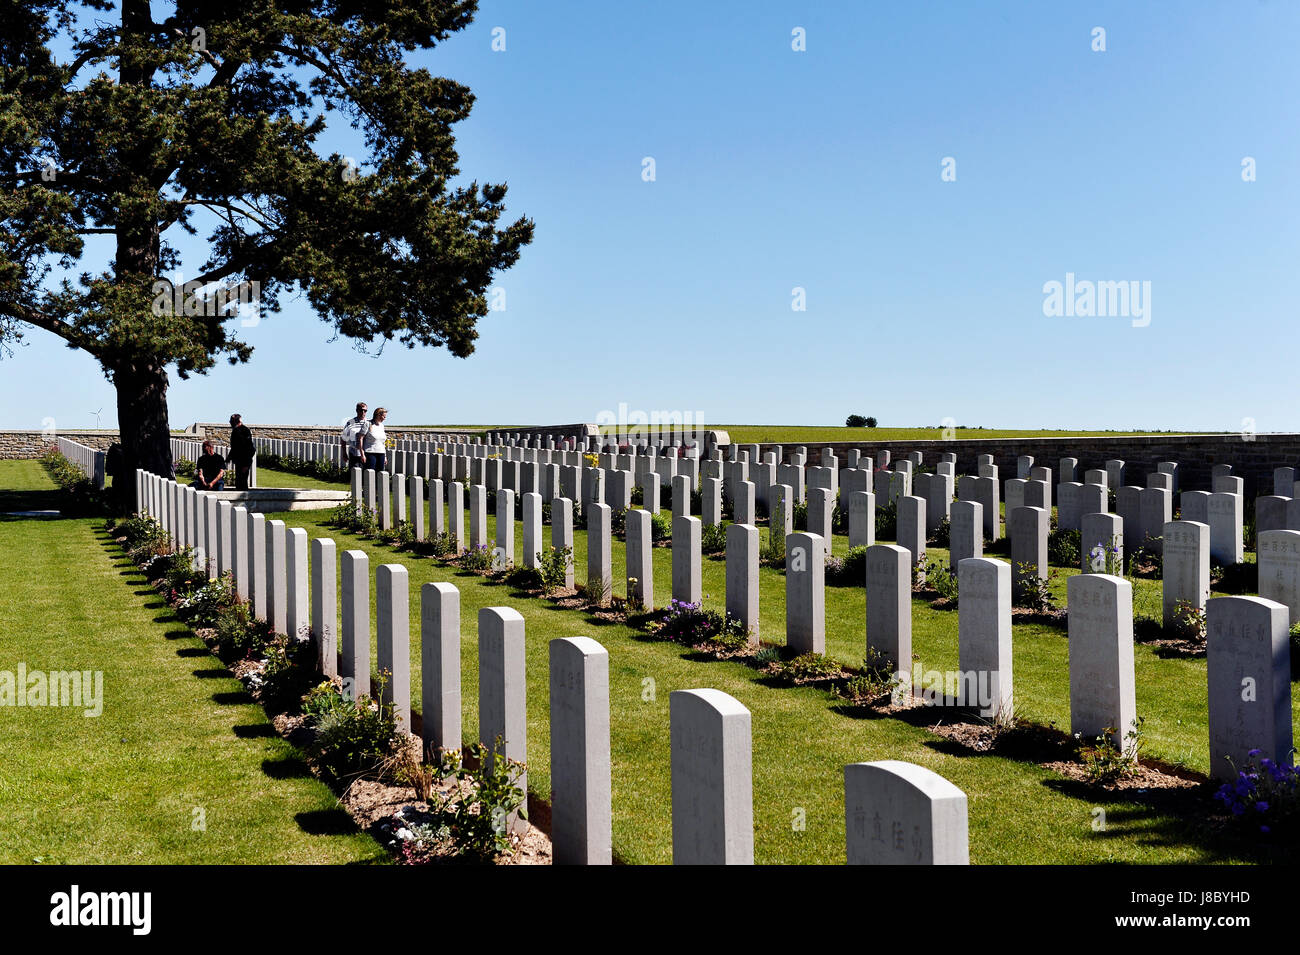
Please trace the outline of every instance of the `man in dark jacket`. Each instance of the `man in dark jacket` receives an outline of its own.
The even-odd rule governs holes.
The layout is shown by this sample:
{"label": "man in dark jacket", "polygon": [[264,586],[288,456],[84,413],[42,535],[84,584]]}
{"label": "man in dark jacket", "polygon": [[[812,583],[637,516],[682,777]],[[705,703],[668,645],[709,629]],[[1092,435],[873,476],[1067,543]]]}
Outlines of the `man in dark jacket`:
{"label": "man in dark jacket", "polygon": [[235,465],[237,491],[249,489],[250,472],[255,453],[251,432],[247,426],[243,425],[241,415],[233,413],[230,418],[231,432],[229,445],[230,449],[227,456],[226,461]]}

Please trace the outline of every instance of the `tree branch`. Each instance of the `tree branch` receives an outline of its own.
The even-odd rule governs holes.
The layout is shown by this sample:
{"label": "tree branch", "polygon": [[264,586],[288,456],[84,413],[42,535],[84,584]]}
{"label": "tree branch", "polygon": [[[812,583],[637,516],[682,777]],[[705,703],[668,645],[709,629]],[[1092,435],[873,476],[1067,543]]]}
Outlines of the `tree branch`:
{"label": "tree branch", "polygon": [[0,300],[0,313],[50,332],[94,356],[99,357],[100,344],[97,340],[80,332],[67,324],[57,320],[36,309],[15,302]]}

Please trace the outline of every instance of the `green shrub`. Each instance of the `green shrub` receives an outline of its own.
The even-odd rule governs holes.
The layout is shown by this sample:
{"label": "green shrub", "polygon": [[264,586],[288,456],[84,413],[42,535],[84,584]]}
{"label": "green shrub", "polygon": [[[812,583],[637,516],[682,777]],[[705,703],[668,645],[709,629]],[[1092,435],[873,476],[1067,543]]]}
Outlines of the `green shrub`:
{"label": "green shrub", "polygon": [[672,539],[672,515],[670,510],[662,510],[651,517],[651,531],[652,541],[667,541]]}
{"label": "green shrub", "polygon": [[1064,529],[1056,528],[1049,533],[1048,542],[1048,558],[1049,564],[1063,567],[1078,568],[1081,564],[1081,532],[1076,529]]}
{"label": "green shrub", "polygon": [[878,499],[875,510],[876,540],[897,541],[897,501],[886,501],[882,502]]}
{"label": "green shrub", "polygon": [[1020,576],[1019,581],[1013,589],[1013,605],[1038,612],[1048,612],[1054,608],[1053,600],[1050,590],[1050,573],[1047,578],[1039,577],[1033,564],[1026,562],[1020,562],[1015,566]]}
{"label": "green shrub", "polygon": [[460,565],[462,569],[479,572],[485,572],[494,569],[494,556],[493,549],[486,545],[479,545],[468,549],[460,558]]}
{"label": "green shrub", "polygon": [[266,647],[266,662],[260,674],[260,701],[273,712],[296,711],[316,676],[314,646],[310,640],[301,640],[278,633]]}
{"label": "green shrub", "polygon": [[443,829],[458,853],[475,861],[486,862],[511,849],[508,821],[513,813],[527,817],[526,794],[516,783],[526,769],[526,765],[508,760],[503,754],[504,744],[499,735],[493,751],[480,742],[469,748],[473,768],[467,770],[459,752],[445,753],[440,770],[443,777],[468,782],[472,796],[462,796],[462,785],[451,787],[446,796],[435,796],[437,803],[432,808],[438,818],[432,830]]}
{"label": "green shrub", "polygon": [[1201,646],[1205,646],[1207,635],[1206,611],[1193,602],[1186,600],[1179,600],[1176,605],[1170,628],[1174,637]]}
{"label": "green shrub", "polygon": [[933,546],[943,548],[950,548],[951,540],[951,521],[949,517],[943,517],[937,526],[933,538],[928,542]]}
{"label": "green shrub", "polygon": [[565,586],[569,570],[573,561],[573,550],[570,545],[560,549],[553,546],[540,552],[538,568],[543,592],[548,595]]}
{"label": "green shrub", "polygon": [[255,618],[247,603],[237,602],[218,618],[215,628],[216,654],[227,663],[261,654],[270,639],[270,628],[266,623]]}
{"label": "green shrub", "polygon": [[301,710],[313,725],[326,715],[346,709],[351,704],[343,697],[341,680],[336,678],[332,680],[325,680],[310,688],[301,700]]}
{"label": "green shrub", "polygon": [[842,559],[831,555],[827,555],[824,578],[826,586],[865,586],[866,547],[860,545],[850,548]]}
{"label": "green shrub", "polygon": [[768,665],[772,675],[780,684],[791,685],[826,680],[840,675],[843,669],[838,662],[824,654],[808,652],[786,660],[780,660]]}
{"label": "green shrub", "polygon": [[656,632],[659,637],[692,647],[708,645],[716,649],[737,650],[748,645],[749,632],[736,618],[703,608],[698,604],[672,599],[666,618]]}
{"label": "green shrub", "polygon": [[868,647],[861,671],[832,688],[835,695],[855,706],[873,705],[884,702],[891,699],[902,681],[878,650]]}
{"label": "green shrub", "polygon": [[702,527],[701,538],[701,554],[712,554],[725,552],[726,546],[726,530],[724,525],[711,525],[707,524]]}
{"label": "green shrub", "polygon": [[936,592],[940,598],[950,601],[953,605],[957,604],[959,595],[958,576],[950,565],[938,563],[928,569],[926,580],[928,587]]}
{"label": "green shrub", "polygon": [[215,627],[223,615],[231,610],[238,602],[238,597],[228,576],[207,581],[204,585],[179,599],[176,605],[176,610],[179,616],[193,627],[200,628],[208,628]]}
{"label": "green shrub", "polygon": [[1131,728],[1125,735],[1122,746],[1114,743],[1115,727],[1106,727],[1092,746],[1084,747],[1083,760],[1089,781],[1098,784],[1107,784],[1134,774],[1138,767],[1138,754],[1143,738],[1142,726],[1145,718],[1139,717],[1132,722]]}
{"label": "green shrub", "polygon": [[[312,722],[317,734],[307,750],[324,777],[335,782],[343,782],[366,776],[375,776],[398,744],[397,723],[392,704],[380,704],[369,697],[327,706],[321,704]],[[382,696],[382,679],[379,689]]]}

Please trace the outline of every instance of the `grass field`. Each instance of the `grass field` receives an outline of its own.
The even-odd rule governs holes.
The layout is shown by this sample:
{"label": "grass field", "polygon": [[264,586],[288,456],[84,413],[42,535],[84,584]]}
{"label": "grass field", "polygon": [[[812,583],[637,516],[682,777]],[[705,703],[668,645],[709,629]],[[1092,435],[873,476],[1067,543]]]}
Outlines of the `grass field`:
{"label": "grass field", "polygon": [[[1,706],[0,716],[0,863],[346,863],[388,860],[387,852],[356,830],[327,787],[310,776],[295,751],[272,730],[263,712],[179,621],[104,533],[102,519],[33,520],[0,518],[0,562],[6,582],[0,590],[0,619],[4,620],[0,669],[103,671],[102,716],[85,717],[82,708]],[[56,506],[52,484],[37,462],[0,462],[0,512]]]}
{"label": "grass field", "polygon": [[[846,762],[885,758],[909,760],[933,768],[970,795],[972,860],[977,862],[1242,861],[1254,857],[1245,847],[1196,831],[1186,819],[1188,803],[1115,799],[1104,802],[1112,825],[1101,835],[1090,828],[1097,797],[1034,764],[988,756],[960,755],[923,727],[898,718],[859,718],[841,710],[823,690],[778,688],[743,664],[700,660],[689,650],[648,639],[639,632],[521,594],[505,585],[330,527],[322,512],[293,512],[277,516],[315,536],[333,537],[340,547],[366,551],[374,568],[384,562],[405,564],[411,573],[411,633],[419,633],[418,587],[428,581],[450,581],[461,590],[465,739],[477,734],[476,614],[482,606],[514,606],[528,621],[530,787],[543,798],[549,794],[547,644],[554,636],[593,636],[610,651],[616,851],[629,862],[666,862],[671,858],[667,702],[672,689],[708,686],[729,692],[753,713],[756,854],[759,862],[803,863],[843,861],[842,770]],[[1208,764],[1204,660],[1163,659],[1147,646],[1136,646],[1139,712],[1146,717],[1146,751],[1152,756],[1203,771]],[[1016,691],[1020,708],[1037,721],[1069,727],[1067,642],[1064,631],[1053,626],[1015,626]],[[847,663],[860,663],[864,647],[865,594],[855,586],[826,590],[827,652]],[[924,669],[957,669],[956,612],[935,610],[918,599],[913,608],[913,647]],[[762,636],[783,640],[783,573],[766,568],[760,572]],[[705,559],[703,573],[706,606],[723,608],[726,564],[720,559]],[[654,553],[657,604],[667,603],[671,576],[671,551],[660,547]],[[1159,582],[1139,581],[1136,608],[1159,607]],[[624,594],[625,560],[622,542],[614,541],[614,593]],[[575,530],[575,576],[585,577],[586,539]],[[420,660],[412,653],[412,700],[419,700]],[[269,472],[263,484],[295,484],[306,479]],[[808,830],[795,832],[790,823],[797,809],[807,814]],[[1052,589],[1062,595],[1069,570],[1060,569]],[[836,537],[834,551],[847,551],[847,538]],[[516,526],[516,556],[522,552],[522,531]],[[931,559],[947,561],[946,551],[931,550]],[[495,521],[489,515],[489,540],[494,539]]]}

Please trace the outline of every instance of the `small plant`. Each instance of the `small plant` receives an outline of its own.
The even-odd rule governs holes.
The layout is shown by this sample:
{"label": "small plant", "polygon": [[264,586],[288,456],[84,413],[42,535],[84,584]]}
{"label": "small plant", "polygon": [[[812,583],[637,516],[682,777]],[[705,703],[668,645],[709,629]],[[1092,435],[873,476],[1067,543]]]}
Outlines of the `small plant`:
{"label": "small plant", "polygon": [[924,590],[927,585],[928,555],[923,552],[911,563],[911,588],[914,592]]}
{"label": "small plant", "polygon": [[1284,838],[1294,837],[1300,819],[1300,774],[1293,765],[1280,764],[1266,757],[1261,757],[1261,749],[1251,749],[1247,764],[1238,770],[1235,780],[1224,783],[1213,797],[1226,806],[1238,824],[1261,834]]}
{"label": "small plant", "polygon": [[936,528],[934,536],[929,542],[933,547],[946,548],[950,547],[951,541],[951,522],[950,518],[945,516],[940,521]]}
{"label": "small plant", "polygon": [[[381,704],[370,698],[362,698],[322,708],[322,714],[314,719],[316,735],[309,748],[309,753],[326,778],[339,783],[370,775],[376,775],[392,753],[397,742],[397,723],[392,704]],[[381,676],[379,687],[381,697],[384,680]]]}
{"label": "small plant", "polygon": [[478,545],[467,550],[460,558],[460,565],[462,569],[478,572],[488,572],[494,569],[494,557],[493,550],[486,545]]}
{"label": "small plant", "polygon": [[866,706],[875,705],[892,699],[901,684],[901,679],[878,650],[868,647],[861,671],[833,687],[835,695],[855,706]]}
{"label": "small plant", "polygon": [[1162,557],[1159,546],[1160,539],[1149,537],[1128,554],[1129,574],[1135,577],[1162,577],[1163,567]]}
{"label": "small plant", "polygon": [[239,601],[228,576],[211,580],[193,592],[180,598],[175,605],[178,615],[192,626],[200,628],[215,627],[221,618],[226,613]]}
{"label": "small plant", "polygon": [[589,572],[585,590],[586,598],[590,604],[599,607],[605,607],[609,605],[612,593],[612,581],[606,579],[600,571],[597,569]]}
{"label": "small plant", "polygon": [[652,541],[667,541],[672,539],[672,516],[670,511],[662,510],[651,517],[651,533]]}
{"label": "small plant", "polygon": [[438,772],[441,777],[469,783],[470,794],[462,795],[462,785],[452,786],[448,795],[433,807],[440,825],[444,827],[458,853],[478,861],[490,861],[500,854],[511,850],[509,819],[516,813],[527,818],[526,795],[515,783],[526,770],[526,765],[509,760],[503,755],[504,743],[498,735],[493,751],[481,742],[470,748],[470,762],[474,768],[468,770],[459,752],[446,752]]}
{"label": "small plant", "polygon": [[417,545],[417,549],[434,557],[441,558],[454,556],[456,552],[456,542],[453,534],[449,530],[427,537],[422,544]]}
{"label": "small plant", "polygon": [[1039,613],[1049,612],[1054,609],[1053,599],[1050,590],[1050,575],[1046,578],[1038,576],[1036,565],[1028,562],[1017,562],[1016,569],[1019,579],[1013,593],[1013,605]]}
{"label": "small plant", "polygon": [[882,503],[878,502],[875,511],[876,539],[893,541],[897,540],[897,501],[886,501]]}
{"label": "small plant", "polygon": [[824,577],[827,586],[864,586],[867,548],[860,545],[850,548],[842,559],[827,555]]}
{"label": "small plant", "polygon": [[301,711],[313,724],[318,722],[326,715],[346,709],[350,704],[343,695],[341,679],[336,677],[331,680],[322,681],[308,691],[302,698]]}
{"label": "small plant", "polygon": [[1048,539],[1048,560],[1051,565],[1074,568],[1079,567],[1081,562],[1081,534],[1079,530],[1055,528],[1050,533]]}
{"label": "small plant", "polygon": [[1144,717],[1139,717],[1132,722],[1131,727],[1125,735],[1121,746],[1113,741],[1118,731],[1113,727],[1106,727],[1093,746],[1084,749],[1083,758],[1088,780],[1095,784],[1109,784],[1135,774],[1139,766],[1138,755],[1142,742]]}
{"label": "small plant", "polygon": [[736,618],[705,610],[700,605],[674,599],[670,603],[667,616],[655,632],[662,638],[693,647],[704,645],[716,650],[734,650],[741,649],[748,645],[749,633]]}
{"label": "small plant", "polygon": [[1201,646],[1205,646],[1207,635],[1207,624],[1205,609],[1188,600],[1181,600],[1176,604],[1170,628],[1176,638]]}
{"label": "small plant", "polygon": [[565,586],[573,558],[573,551],[571,545],[560,549],[553,546],[538,553],[538,569],[541,579],[543,592],[548,595]]}
{"label": "small plant", "polygon": [[939,598],[949,601],[953,605],[957,605],[959,595],[958,576],[949,565],[937,563],[932,567],[928,569],[926,580],[928,587],[936,592]]}
{"label": "small plant", "polygon": [[315,662],[312,652],[313,645],[310,640],[301,640],[278,634],[267,644],[265,662],[261,673],[260,700],[271,712],[281,712],[297,708],[315,676],[314,668]]}
{"label": "small plant", "polygon": [[726,530],[721,524],[715,525],[705,524],[702,529],[701,536],[701,553],[706,554],[724,553],[726,546]]}
{"label": "small plant", "polygon": [[228,663],[261,654],[267,644],[270,634],[266,623],[255,618],[249,605],[243,602],[236,602],[220,615],[215,627],[215,649],[219,658]]}
{"label": "small plant", "polygon": [[787,685],[796,685],[827,680],[837,677],[844,671],[839,663],[824,654],[808,652],[787,660],[779,660],[767,666],[768,671],[780,682]]}

